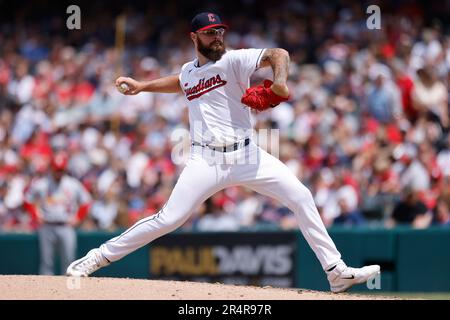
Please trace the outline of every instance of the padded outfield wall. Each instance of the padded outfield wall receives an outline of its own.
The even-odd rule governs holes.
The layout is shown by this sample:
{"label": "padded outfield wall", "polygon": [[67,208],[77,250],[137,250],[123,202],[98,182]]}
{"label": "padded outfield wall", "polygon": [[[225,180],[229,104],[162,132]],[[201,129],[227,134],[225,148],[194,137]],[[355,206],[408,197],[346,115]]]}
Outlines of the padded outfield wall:
{"label": "padded outfield wall", "polygon": [[[99,276],[164,279],[175,279],[282,287],[296,287],[317,290],[328,290],[328,283],[317,259],[299,232],[270,231],[257,231],[259,232],[206,233],[177,232],[167,235],[144,247],[106,268],[100,270],[94,275]],[[357,266],[376,263],[382,266],[382,276],[374,280],[371,286],[373,290],[411,292],[450,292],[450,229],[433,228],[422,230],[414,230],[407,228],[398,228],[390,230],[361,228],[343,229],[334,228],[329,231],[347,264]],[[2,233],[0,237],[0,274],[38,274],[39,249],[36,234]],[[90,250],[118,233],[94,232],[78,232],[78,257]],[[365,285],[357,286],[353,291],[369,291]],[[59,268],[56,264],[55,271],[60,272]]]}

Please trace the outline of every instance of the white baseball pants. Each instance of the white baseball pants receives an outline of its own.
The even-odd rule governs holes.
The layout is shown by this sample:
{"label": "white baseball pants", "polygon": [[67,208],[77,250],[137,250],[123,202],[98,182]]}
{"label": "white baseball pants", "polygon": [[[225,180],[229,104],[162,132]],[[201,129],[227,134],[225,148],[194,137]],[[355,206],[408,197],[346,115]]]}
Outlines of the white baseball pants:
{"label": "white baseball pants", "polygon": [[217,192],[227,187],[239,185],[247,187],[257,192],[274,198],[294,212],[297,219],[300,230],[325,270],[339,262],[341,256],[323,224],[315,205],[311,192],[301,183],[285,164],[252,142],[247,146],[232,152],[216,152],[200,146],[192,146],[190,157],[177,182],[167,202],[157,214],[142,219],[118,236],[101,245],[100,249],[103,255],[110,261],[116,261],[159,237],[180,227],[189,217],[204,201]]}

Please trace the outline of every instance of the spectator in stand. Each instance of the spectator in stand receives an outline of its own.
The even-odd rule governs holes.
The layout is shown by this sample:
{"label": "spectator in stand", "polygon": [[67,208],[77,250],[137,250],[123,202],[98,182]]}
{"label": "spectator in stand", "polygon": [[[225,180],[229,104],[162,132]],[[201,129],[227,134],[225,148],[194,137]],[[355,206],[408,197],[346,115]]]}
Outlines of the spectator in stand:
{"label": "spectator in stand", "polygon": [[443,175],[444,180],[448,183],[450,180],[450,135],[447,135],[447,137],[446,141],[444,141],[442,148],[437,155],[436,162]]}
{"label": "spectator in stand", "polygon": [[340,224],[348,226],[361,225],[365,223],[365,220],[361,212],[358,208],[358,194],[353,185],[351,184],[352,182],[351,178],[346,176],[342,171],[338,181],[341,181],[340,186],[335,195],[335,199],[337,208],[337,212],[336,216],[333,220],[333,224]]}
{"label": "spectator in stand", "polygon": [[434,224],[440,226],[450,228],[450,191],[447,191],[447,193],[444,193],[438,198],[436,206],[434,213]]}
{"label": "spectator in stand", "polygon": [[[438,196],[450,187],[450,146],[448,104],[450,77],[450,42],[448,22],[438,18],[444,16],[440,8],[412,0],[408,8],[414,7],[415,15],[407,15],[401,6],[397,10],[383,9],[382,29],[369,33],[365,25],[364,5],[355,1],[340,1],[337,13],[335,1],[310,6],[306,0],[281,0],[278,6],[290,14],[286,15],[250,10],[254,6],[265,7],[266,0],[259,2],[240,0],[248,9],[245,14],[228,15],[233,30],[228,37],[230,48],[251,47],[283,47],[291,52],[291,61],[288,82],[293,99],[268,112],[254,114],[255,128],[279,128],[279,156],[305,185],[314,185],[316,201],[325,224],[330,227],[341,210],[337,198],[339,190],[348,188],[349,183],[339,178],[342,170],[352,171],[354,192],[349,200],[355,199],[367,222],[380,222],[390,216],[405,188],[412,186],[430,212],[436,209]],[[23,191],[32,179],[44,174],[51,160],[52,150],[64,150],[72,155],[67,171],[88,188],[102,192],[93,211],[106,229],[115,213],[117,226],[126,228],[144,216],[154,214],[165,202],[184,164],[172,159],[171,134],[187,126],[188,112],[180,95],[146,94],[141,96],[122,96],[112,83],[119,66],[126,73],[145,80],[179,72],[179,66],[194,56],[189,39],[180,40],[179,34],[186,31],[177,16],[192,11],[192,2],[177,3],[178,12],[171,12],[174,0],[143,4],[138,12],[132,3],[127,11],[127,28],[126,43],[122,56],[114,47],[114,34],[110,28],[114,14],[122,9],[122,5],[93,0],[82,7],[88,12],[94,5],[96,14],[83,16],[82,32],[70,32],[59,25],[53,11],[32,11],[20,2],[9,2],[11,14],[1,11],[0,35],[0,179],[4,198],[0,199],[0,229],[11,231],[31,231],[30,217],[23,212]],[[250,228],[255,225],[290,228],[288,209],[248,191],[233,199],[240,227]],[[252,85],[268,76],[263,69],[256,72]],[[115,189],[113,194],[105,194],[112,181]],[[207,0],[196,0],[195,7],[205,5]],[[100,225],[86,223],[82,226],[97,229]],[[219,11],[228,12],[227,7],[217,3]],[[156,21],[152,28],[148,28],[147,21]],[[187,130],[186,147],[191,147]]]}
{"label": "spectator in stand", "polygon": [[434,121],[439,123],[445,130],[449,129],[450,123],[448,108],[448,93],[444,84],[437,79],[435,70],[431,67],[427,67],[417,70],[417,79],[412,92],[412,100],[414,108],[421,115],[426,116],[430,116]]}
{"label": "spectator in stand", "polygon": [[387,221],[386,227],[392,227],[396,225],[409,225],[415,228],[425,228],[429,226],[432,219],[432,215],[426,206],[419,198],[419,192],[408,188],[404,193],[404,197],[395,207],[393,211],[391,219]]}
{"label": "spectator in stand", "polygon": [[417,110],[413,108],[412,103],[412,91],[414,87],[414,83],[412,78],[406,72],[405,67],[405,63],[396,59],[392,64],[392,68],[396,85],[397,85],[400,91],[403,110],[403,114],[406,116],[409,121],[414,122],[417,118]]}
{"label": "spectator in stand", "polygon": [[405,155],[402,159],[405,163],[405,167],[404,171],[400,174],[400,182],[403,189],[410,188],[415,191],[419,191],[428,190],[430,187],[430,177],[425,165],[418,156],[417,146],[413,145],[407,146],[407,151]]}
{"label": "spectator in stand", "polygon": [[220,193],[213,196],[207,200],[205,204],[206,206],[204,214],[202,217],[200,217],[196,224],[196,229],[200,231],[235,231],[239,230],[239,222],[235,215],[226,213],[224,207],[226,199],[221,195],[224,193]]}
{"label": "spectator in stand", "polygon": [[340,215],[334,219],[333,224],[336,225],[340,225],[348,227],[364,225],[365,224],[365,220],[360,210],[356,206],[351,206],[348,200],[344,197],[340,197],[338,200],[340,211]]}
{"label": "spectator in stand", "polygon": [[402,114],[401,97],[399,90],[391,78],[391,73],[388,67],[384,65],[379,64],[373,67],[371,71],[370,77],[373,84],[370,85],[367,93],[367,105],[369,113],[377,120],[383,124],[387,124],[391,123]]}

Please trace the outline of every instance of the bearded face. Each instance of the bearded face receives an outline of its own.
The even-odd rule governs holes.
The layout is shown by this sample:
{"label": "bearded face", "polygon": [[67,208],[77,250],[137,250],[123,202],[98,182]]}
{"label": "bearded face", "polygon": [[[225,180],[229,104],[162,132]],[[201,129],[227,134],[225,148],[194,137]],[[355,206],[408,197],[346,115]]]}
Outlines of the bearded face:
{"label": "bearded face", "polygon": [[197,48],[200,53],[204,56],[210,60],[215,61],[219,61],[222,56],[225,52],[225,46],[223,41],[217,38],[209,43],[209,44],[202,41],[198,35],[196,38]]}

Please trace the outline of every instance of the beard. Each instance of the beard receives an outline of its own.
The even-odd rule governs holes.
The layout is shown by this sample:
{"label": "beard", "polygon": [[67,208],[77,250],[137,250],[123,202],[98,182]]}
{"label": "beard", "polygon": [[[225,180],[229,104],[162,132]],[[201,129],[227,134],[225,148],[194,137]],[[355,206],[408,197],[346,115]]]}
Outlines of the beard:
{"label": "beard", "polygon": [[199,37],[197,37],[197,48],[200,53],[204,56],[210,60],[215,61],[216,61],[220,60],[222,56],[225,52],[225,46],[223,41],[217,40],[214,41],[208,45],[206,45],[201,41]]}

